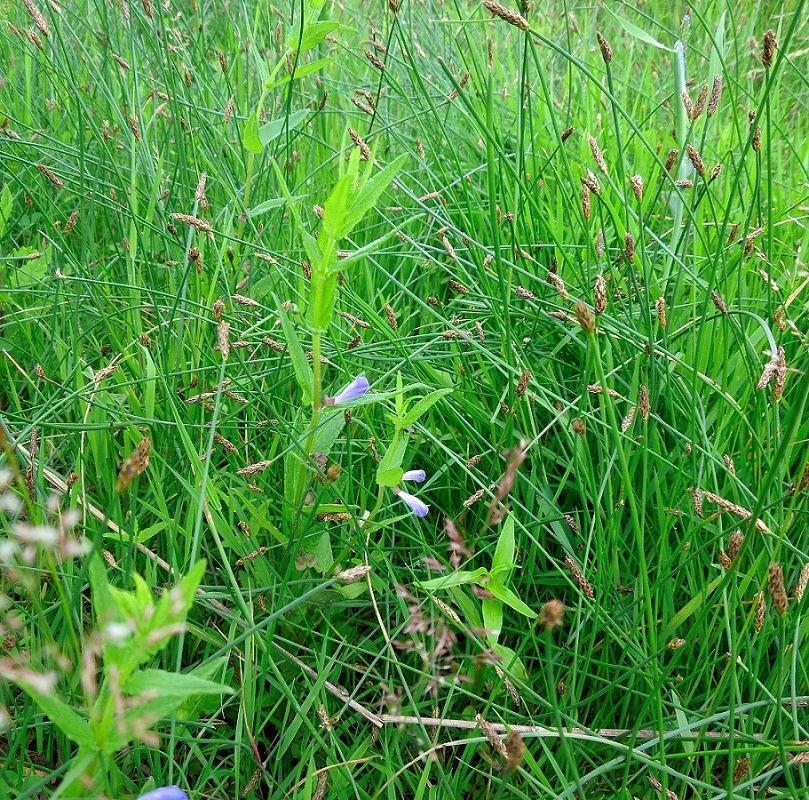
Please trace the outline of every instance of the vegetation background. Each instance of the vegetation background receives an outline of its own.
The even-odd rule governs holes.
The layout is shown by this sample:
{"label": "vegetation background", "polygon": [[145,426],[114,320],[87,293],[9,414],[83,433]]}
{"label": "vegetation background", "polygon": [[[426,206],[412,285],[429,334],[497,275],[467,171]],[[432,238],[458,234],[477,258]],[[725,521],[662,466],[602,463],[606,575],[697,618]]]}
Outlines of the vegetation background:
{"label": "vegetation background", "polygon": [[[2,425],[2,619],[0,788],[13,797],[128,796],[173,782],[196,798],[807,797],[806,585],[809,580],[809,435],[807,353],[809,129],[806,2],[538,3],[502,6],[489,2],[296,3],[1,0],[0,5],[0,421]],[[394,182],[341,245],[346,254],[367,248],[341,276],[336,310],[319,352],[326,395],[364,373],[372,392],[337,420],[334,443],[318,462],[301,455],[308,411],[293,360],[314,345],[306,319],[311,269],[293,213],[312,235],[351,149],[385,166],[405,155]],[[431,507],[420,519],[379,479],[377,460],[393,449],[394,421],[429,397],[401,434],[405,466],[428,474],[414,493]],[[307,465],[304,492],[292,485],[291,467]]]}

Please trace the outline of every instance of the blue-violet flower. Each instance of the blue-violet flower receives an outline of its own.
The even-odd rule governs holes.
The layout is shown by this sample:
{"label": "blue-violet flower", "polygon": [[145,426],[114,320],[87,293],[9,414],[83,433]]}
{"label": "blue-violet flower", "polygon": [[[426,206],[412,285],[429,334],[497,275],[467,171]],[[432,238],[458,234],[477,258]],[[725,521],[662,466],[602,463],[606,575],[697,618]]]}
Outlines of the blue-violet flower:
{"label": "blue-violet flower", "polygon": [[406,481],[421,482],[425,480],[426,476],[426,472],[423,470],[408,470],[402,475],[402,480]]}
{"label": "blue-violet flower", "polygon": [[323,406],[333,406],[343,404],[361,397],[369,391],[369,384],[364,375],[360,375],[343,388],[335,397],[325,397],[323,400]]}
{"label": "blue-violet flower", "polygon": [[417,497],[401,490],[402,489],[394,488],[394,491],[400,499],[406,503],[406,504],[417,517],[425,517],[429,511],[429,506]]}
{"label": "blue-violet flower", "polygon": [[138,800],[188,800],[187,795],[178,786],[168,786],[155,789],[139,797]]}

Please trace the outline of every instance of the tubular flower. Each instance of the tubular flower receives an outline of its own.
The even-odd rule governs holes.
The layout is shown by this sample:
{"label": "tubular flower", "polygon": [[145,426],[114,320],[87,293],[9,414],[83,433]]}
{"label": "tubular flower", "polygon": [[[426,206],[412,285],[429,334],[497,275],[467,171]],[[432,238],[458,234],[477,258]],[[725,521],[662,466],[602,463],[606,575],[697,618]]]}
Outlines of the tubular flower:
{"label": "tubular flower", "polygon": [[429,511],[429,506],[417,497],[401,490],[398,487],[393,489],[394,493],[404,502],[417,517],[425,517]]}
{"label": "tubular flower", "polygon": [[423,482],[426,478],[426,472],[423,470],[409,470],[403,473],[402,479],[403,481]]}
{"label": "tubular flower", "polygon": [[158,788],[140,796],[139,800],[188,800],[187,796],[177,785]]}
{"label": "tubular flower", "polygon": [[361,397],[369,391],[369,383],[363,374],[354,379],[347,385],[334,397],[325,397],[323,401],[323,406],[333,406],[343,404]]}

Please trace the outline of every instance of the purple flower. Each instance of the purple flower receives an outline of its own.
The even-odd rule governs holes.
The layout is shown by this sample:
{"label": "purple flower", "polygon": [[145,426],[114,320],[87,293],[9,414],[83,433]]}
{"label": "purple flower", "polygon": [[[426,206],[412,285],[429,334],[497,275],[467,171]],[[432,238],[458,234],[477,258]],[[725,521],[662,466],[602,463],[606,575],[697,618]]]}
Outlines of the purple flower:
{"label": "purple flower", "polygon": [[364,375],[360,375],[343,388],[335,397],[325,397],[323,401],[324,406],[331,406],[343,404],[361,397],[369,391],[369,384]]}
{"label": "purple flower", "polygon": [[429,511],[429,506],[415,496],[398,489],[394,491],[400,499],[406,503],[406,504],[417,517],[425,517]]}
{"label": "purple flower", "polygon": [[421,482],[425,480],[426,476],[426,472],[423,470],[410,470],[405,472],[402,477],[402,480],[406,481]]}
{"label": "purple flower", "polygon": [[138,800],[188,800],[187,795],[179,787],[173,786],[168,786],[156,789],[140,796]]}

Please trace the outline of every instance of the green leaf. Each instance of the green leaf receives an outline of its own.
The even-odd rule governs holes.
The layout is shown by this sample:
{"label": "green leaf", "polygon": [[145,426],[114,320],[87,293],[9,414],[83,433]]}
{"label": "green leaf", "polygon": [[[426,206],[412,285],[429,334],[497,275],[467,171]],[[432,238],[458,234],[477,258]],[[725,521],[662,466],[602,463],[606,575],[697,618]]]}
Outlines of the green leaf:
{"label": "green leaf", "polygon": [[500,585],[504,585],[514,565],[515,538],[514,533],[514,520],[513,515],[509,513],[501,531],[492,561],[492,582]]}
{"label": "green leaf", "polygon": [[347,235],[350,231],[345,222],[353,187],[353,182],[350,175],[344,175],[335,185],[329,197],[324,204],[324,210],[321,236],[324,242],[321,247],[336,243]]}
{"label": "green leaf", "polygon": [[673,48],[668,47],[657,40],[645,31],[614,12],[607,3],[603,8],[605,8],[630,35],[646,43],[669,52],[674,52]]}
{"label": "green leaf", "polygon": [[13,199],[10,187],[6,182],[0,195],[0,240],[2,239],[8,227],[11,216],[12,203]]}
{"label": "green leaf", "polygon": [[34,701],[37,706],[63,734],[80,747],[95,749],[96,745],[92,729],[88,721],[81,717],[68,705],[56,695],[54,690],[41,691],[34,682],[18,676],[8,678],[15,683]]}
{"label": "green leaf", "polygon": [[303,396],[303,404],[307,405],[312,402],[314,387],[314,379],[312,369],[307,359],[293,326],[286,313],[278,303],[279,317],[292,363],[294,375]]}
{"label": "green leaf", "polygon": [[327,456],[331,450],[335,442],[339,436],[345,424],[345,415],[342,409],[331,409],[329,410],[324,410],[319,419],[317,427],[315,431],[312,447],[312,452],[321,454]]}
{"label": "green leaf", "polygon": [[499,600],[517,612],[532,619],[536,617],[536,613],[528,606],[510,589],[495,582],[490,581],[485,587]]}
{"label": "green leaf", "polygon": [[261,154],[263,147],[259,136],[258,119],[258,112],[254,111],[247,119],[245,123],[242,135],[242,142],[245,149],[256,154]]}
{"label": "green leaf", "polygon": [[348,235],[374,205],[382,194],[390,185],[401,169],[407,158],[407,154],[402,154],[368,181],[358,194],[351,206],[346,216],[345,225],[347,229],[346,235]]}
{"label": "green leaf", "polygon": [[398,430],[393,433],[392,441],[378,466],[377,473],[377,482],[380,483],[379,477],[386,473],[398,468],[402,465],[406,453],[407,443],[407,437],[402,435]]}
{"label": "green leaf", "polygon": [[453,392],[453,388],[436,390],[421,398],[405,415],[402,419],[398,421],[397,425],[403,428],[411,426],[428,410],[443,397]]}
{"label": "green leaf", "polygon": [[163,698],[179,698],[184,699],[191,696],[210,694],[235,694],[234,688],[197,676],[192,673],[178,673],[157,669],[148,669],[135,672],[129,679],[122,688],[124,694],[131,697],[151,693],[156,694]]}
{"label": "green leaf", "polygon": [[337,297],[337,273],[325,274],[315,270],[313,265],[311,280],[311,288],[309,305],[307,311],[307,322],[314,330],[326,331],[331,321]]}
{"label": "green leaf", "polygon": [[259,140],[264,147],[279,137],[287,130],[292,131],[298,128],[312,113],[307,109],[303,109],[291,113],[287,116],[274,120],[263,125],[257,131]]}
{"label": "green leaf", "polygon": [[340,28],[340,23],[333,21],[323,21],[312,23],[306,26],[303,31],[302,35],[293,35],[287,41],[287,46],[293,51],[301,53],[306,51],[314,47],[325,39],[327,35]]}
{"label": "green leaf", "polygon": [[521,660],[511,648],[501,644],[496,644],[492,646],[493,653],[500,657],[502,668],[508,672],[519,680],[525,682],[529,681],[529,676],[526,668]]}
{"label": "green leaf", "polygon": [[377,483],[380,485],[391,488],[397,486],[401,482],[404,471],[401,467],[394,468],[382,471],[377,473]]}
{"label": "green leaf", "polygon": [[417,581],[418,585],[424,590],[429,592],[474,583],[482,585],[481,578],[488,575],[487,569],[482,567],[472,571],[456,571],[450,574],[426,581]]}
{"label": "green leaf", "polygon": [[299,79],[312,74],[322,69],[328,65],[334,60],[330,57],[321,59],[308,63],[310,64],[299,65],[293,74],[287,74],[281,78],[268,84],[265,88],[268,92],[285,84],[293,79]]}
{"label": "green leaf", "polygon": [[485,598],[482,602],[483,621],[486,634],[487,641],[490,646],[496,643],[502,629],[503,619],[503,603],[497,599]]}

